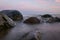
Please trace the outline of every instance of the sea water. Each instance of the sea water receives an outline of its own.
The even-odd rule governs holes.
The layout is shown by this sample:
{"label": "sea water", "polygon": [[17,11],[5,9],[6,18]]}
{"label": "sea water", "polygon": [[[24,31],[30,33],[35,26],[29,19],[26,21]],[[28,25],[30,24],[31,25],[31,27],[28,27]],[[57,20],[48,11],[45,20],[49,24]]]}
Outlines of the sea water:
{"label": "sea water", "polygon": [[[41,40],[60,40],[60,23],[45,23],[33,25],[24,24],[23,22],[17,22],[17,25],[13,28],[12,28],[8,34],[4,37],[4,40],[20,40],[22,36],[26,33],[31,32],[31,33],[30,37],[28,34],[28,38],[31,38],[32,37],[32,33],[33,35],[35,31],[40,31],[41,33]],[[31,16],[32,15],[27,16],[29,15],[25,15],[24,18]],[[21,39],[23,40],[23,38]]]}

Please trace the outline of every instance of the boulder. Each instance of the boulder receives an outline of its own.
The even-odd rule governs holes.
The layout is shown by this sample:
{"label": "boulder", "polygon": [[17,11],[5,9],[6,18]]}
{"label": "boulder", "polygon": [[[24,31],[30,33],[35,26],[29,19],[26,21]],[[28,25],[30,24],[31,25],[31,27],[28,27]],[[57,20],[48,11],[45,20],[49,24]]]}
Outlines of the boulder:
{"label": "boulder", "polygon": [[27,19],[23,22],[25,23],[30,24],[39,24],[40,22],[41,21],[37,18],[35,17],[31,17]]}
{"label": "boulder", "polygon": [[41,16],[43,21],[44,22],[49,23],[53,23],[54,21],[54,17],[52,15],[46,14]]}
{"label": "boulder", "polygon": [[2,14],[3,17],[9,25],[14,26],[17,24],[10,18],[6,15],[4,14]]}
{"label": "boulder", "polygon": [[60,22],[60,18],[56,17],[54,19],[55,22]]}
{"label": "boulder", "polygon": [[50,18],[45,22],[50,23],[54,23],[54,18],[52,17]]}
{"label": "boulder", "polygon": [[13,23],[13,20],[8,17],[7,15],[3,14],[0,13],[0,23],[1,21],[0,26],[0,37],[4,36],[7,31],[15,25],[16,25],[14,21]]}
{"label": "boulder", "polygon": [[34,33],[36,40],[41,40],[41,32],[40,31],[37,31]]}
{"label": "boulder", "polygon": [[53,17],[51,15],[47,14],[43,15],[40,17],[46,18]]}
{"label": "boulder", "polygon": [[18,11],[16,10],[4,10],[0,12],[5,14],[13,20],[16,21],[21,21],[23,18],[22,14]]}
{"label": "boulder", "polygon": [[41,40],[41,36],[42,37],[40,32],[31,31],[22,36],[22,38],[18,40]]}

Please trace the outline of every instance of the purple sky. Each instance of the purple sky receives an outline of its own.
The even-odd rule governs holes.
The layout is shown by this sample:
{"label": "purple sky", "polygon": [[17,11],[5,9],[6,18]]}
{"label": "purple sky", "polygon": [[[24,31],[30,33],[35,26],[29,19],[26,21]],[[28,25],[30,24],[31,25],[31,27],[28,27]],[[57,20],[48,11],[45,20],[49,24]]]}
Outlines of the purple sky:
{"label": "purple sky", "polygon": [[13,9],[19,10],[25,13],[26,12],[35,12],[33,13],[38,12],[45,12],[56,13],[60,13],[60,0],[0,0],[0,10],[12,9],[15,10]]}

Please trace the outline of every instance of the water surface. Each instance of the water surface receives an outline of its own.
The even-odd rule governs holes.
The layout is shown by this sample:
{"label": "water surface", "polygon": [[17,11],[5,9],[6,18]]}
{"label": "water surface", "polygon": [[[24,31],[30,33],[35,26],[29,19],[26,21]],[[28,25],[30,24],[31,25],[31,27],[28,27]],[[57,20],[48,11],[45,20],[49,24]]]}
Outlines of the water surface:
{"label": "water surface", "polygon": [[[9,33],[5,36],[4,40],[20,40],[22,36],[26,33],[31,32],[31,35],[27,38],[31,38],[34,33],[36,30],[41,32],[41,40],[60,40],[60,23],[52,23],[48,24],[50,23],[45,23],[33,25],[24,24],[23,22],[17,22],[17,25],[13,28],[11,29]],[[23,40],[23,39],[22,38],[22,40]]]}

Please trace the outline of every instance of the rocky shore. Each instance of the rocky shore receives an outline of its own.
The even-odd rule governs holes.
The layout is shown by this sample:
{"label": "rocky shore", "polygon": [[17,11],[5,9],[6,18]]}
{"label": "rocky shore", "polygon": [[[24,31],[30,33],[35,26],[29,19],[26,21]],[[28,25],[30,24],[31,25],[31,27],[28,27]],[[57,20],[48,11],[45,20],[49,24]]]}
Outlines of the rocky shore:
{"label": "rocky shore", "polygon": [[[51,23],[49,24],[53,23],[57,23],[58,22],[59,24],[60,20],[60,17],[55,16],[55,18],[53,15],[47,14],[35,16],[32,16],[26,19],[23,17],[22,13],[21,13],[17,10],[4,10],[0,11],[0,38],[6,35],[9,31],[11,29],[15,26],[16,26],[16,22],[21,22],[28,25],[28,24],[33,25],[34,23],[34,25],[39,24],[43,23],[41,24],[46,23]],[[41,36],[39,31],[37,32],[34,33],[36,34],[31,34],[34,36],[30,39],[29,40],[40,40]],[[27,33],[21,37],[24,39],[18,39],[21,40],[28,40],[28,36],[27,38],[26,36],[27,39],[24,38],[25,36],[30,34],[30,32]]]}

